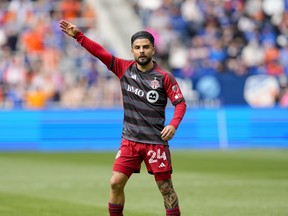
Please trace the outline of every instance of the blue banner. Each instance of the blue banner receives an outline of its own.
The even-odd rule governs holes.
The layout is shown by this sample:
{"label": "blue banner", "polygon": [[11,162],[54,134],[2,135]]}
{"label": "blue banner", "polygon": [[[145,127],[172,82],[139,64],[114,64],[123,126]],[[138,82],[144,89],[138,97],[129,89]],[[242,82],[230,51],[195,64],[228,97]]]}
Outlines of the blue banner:
{"label": "blue banner", "polygon": [[[120,109],[98,109],[96,110],[65,110],[33,111],[16,110],[12,111],[4,111],[0,112],[0,151],[88,151],[117,150],[120,144],[122,127],[123,111]],[[265,109],[254,109],[247,107],[227,107],[218,109],[188,109],[186,114],[174,138],[170,143],[171,148],[180,149],[196,149],[194,148],[209,149],[246,148],[288,148],[288,109],[279,108]],[[167,121],[168,123],[173,115],[173,109],[167,109]]]}

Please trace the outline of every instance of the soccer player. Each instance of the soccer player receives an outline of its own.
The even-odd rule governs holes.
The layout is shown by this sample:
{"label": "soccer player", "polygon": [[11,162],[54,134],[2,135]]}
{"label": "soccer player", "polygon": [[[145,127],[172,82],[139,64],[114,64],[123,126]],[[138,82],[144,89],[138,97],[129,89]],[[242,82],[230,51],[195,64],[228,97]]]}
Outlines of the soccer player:
{"label": "soccer player", "polygon": [[[141,164],[144,160],[148,172],[154,175],[155,180],[164,200],[164,204],[166,211],[166,216],[180,216],[180,211],[178,197],[174,189],[171,176],[172,170],[171,158],[168,141],[172,139],[186,111],[186,103],[178,84],[172,74],[161,68],[153,59],[155,52],[154,39],[153,35],[146,31],[140,31],[135,33],[131,38],[131,51],[135,60],[125,60],[114,56],[99,44],[85,36],[75,25],[65,20],[60,20],[60,29],[69,36],[74,38],[89,52],[101,61],[119,78],[123,97],[124,117],[121,145],[115,159],[110,184],[110,194],[108,208],[110,216],[123,216],[123,211],[125,200],[124,187],[132,174],[140,172]],[[168,98],[175,107],[173,117],[169,124],[165,126],[165,110]]]}

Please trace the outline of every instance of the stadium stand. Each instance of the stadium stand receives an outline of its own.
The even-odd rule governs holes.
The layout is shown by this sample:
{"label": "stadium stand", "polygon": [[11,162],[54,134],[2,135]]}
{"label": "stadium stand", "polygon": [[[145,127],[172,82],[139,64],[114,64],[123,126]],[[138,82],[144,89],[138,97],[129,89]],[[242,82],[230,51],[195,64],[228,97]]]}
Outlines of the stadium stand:
{"label": "stadium stand", "polygon": [[55,0],[51,1],[35,0],[12,0],[10,1],[1,1],[1,6],[0,21],[1,25],[0,32],[0,43],[1,47],[0,56],[0,107],[7,109],[21,109],[66,108],[77,108],[104,107],[119,106],[121,102],[118,89],[118,83],[97,59],[93,58],[88,55],[74,43],[68,40],[60,30],[58,23],[60,19],[66,19],[71,20],[79,26],[83,32],[93,39],[103,42],[103,39],[97,31],[97,9],[87,1],[77,0]]}
{"label": "stadium stand", "polygon": [[233,1],[209,0],[145,0],[105,0],[98,1],[86,0],[8,0],[0,2],[0,108],[7,109],[79,108],[115,107],[122,106],[118,80],[98,60],[88,55],[74,43],[65,37],[58,27],[58,21],[63,18],[71,20],[78,25],[85,34],[101,43],[115,54],[125,57],[129,57],[129,36],[142,26],[153,33],[156,39],[157,53],[157,60],[177,77],[182,87],[189,106],[204,106],[239,105],[248,104],[255,107],[288,106],[288,86],[287,82],[288,68],[288,0],[271,1],[267,0],[237,0]]}
{"label": "stadium stand", "polygon": [[[267,91],[273,98],[272,103],[256,101],[250,102],[250,105],[271,106],[278,103],[282,106],[286,106],[288,65],[287,57],[288,51],[288,39],[287,35],[288,27],[288,0],[282,0],[273,1],[265,0],[231,0],[225,1],[217,0],[213,1],[207,0],[155,0],[145,1],[136,0],[129,1],[137,14],[141,17],[144,27],[154,33],[158,39],[158,58],[178,77],[192,80],[194,84],[205,75],[210,75],[210,77],[216,77],[220,82],[225,78],[225,83],[229,82],[225,77],[235,77],[236,82],[253,75],[266,75],[264,85],[263,82],[263,76],[257,77],[257,81],[262,87],[261,93]],[[217,92],[217,86],[206,79],[206,82],[201,82],[197,91],[201,93],[201,87],[206,90],[205,95],[209,96],[207,88],[213,86],[213,92]],[[277,84],[274,89],[266,86],[274,83],[275,80]],[[232,90],[233,86],[228,89]],[[247,98],[243,98],[248,102]]]}

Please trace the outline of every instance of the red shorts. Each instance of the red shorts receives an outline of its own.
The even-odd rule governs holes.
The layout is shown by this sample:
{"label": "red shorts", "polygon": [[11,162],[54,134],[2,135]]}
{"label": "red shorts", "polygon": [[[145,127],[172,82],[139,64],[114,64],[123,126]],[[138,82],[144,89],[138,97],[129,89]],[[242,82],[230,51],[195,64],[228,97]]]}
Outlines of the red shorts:
{"label": "red shorts", "polygon": [[153,174],[156,180],[156,181],[165,180],[171,178],[172,168],[170,152],[168,145],[154,144],[146,144],[130,141],[123,138],[121,144],[120,148],[116,156],[114,164],[113,171],[117,171],[123,173],[129,177],[134,173],[140,173],[141,168],[141,164],[144,160],[148,173]]}

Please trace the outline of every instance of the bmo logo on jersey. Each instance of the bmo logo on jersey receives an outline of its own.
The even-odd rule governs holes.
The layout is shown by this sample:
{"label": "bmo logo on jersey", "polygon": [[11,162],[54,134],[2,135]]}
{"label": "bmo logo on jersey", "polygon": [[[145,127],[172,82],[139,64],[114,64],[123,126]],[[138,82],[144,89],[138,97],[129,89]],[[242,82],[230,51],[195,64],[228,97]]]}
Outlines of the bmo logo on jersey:
{"label": "bmo logo on jersey", "polygon": [[157,91],[153,90],[152,90],[148,92],[146,96],[147,100],[151,103],[155,103],[159,98],[159,95]]}
{"label": "bmo logo on jersey", "polygon": [[141,97],[145,96],[144,95],[144,91],[140,89],[134,87],[130,85],[128,85],[127,90],[127,91],[132,92],[137,95]]}
{"label": "bmo logo on jersey", "polygon": [[[155,103],[159,98],[159,95],[157,91],[153,90],[149,91],[146,95],[146,99],[151,103]],[[130,85],[127,86],[127,91],[134,93],[134,94],[140,96],[138,97],[143,97],[145,94],[143,90],[136,88]]]}

